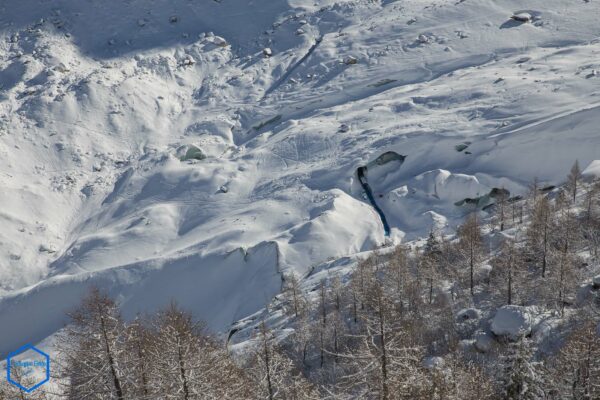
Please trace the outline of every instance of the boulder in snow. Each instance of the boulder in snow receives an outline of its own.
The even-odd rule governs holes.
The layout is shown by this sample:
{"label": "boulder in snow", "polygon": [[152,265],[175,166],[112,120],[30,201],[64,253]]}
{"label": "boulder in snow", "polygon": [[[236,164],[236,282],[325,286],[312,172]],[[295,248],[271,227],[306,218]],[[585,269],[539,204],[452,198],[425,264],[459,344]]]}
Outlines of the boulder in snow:
{"label": "boulder in snow", "polygon": [[513,305],[508,305],[498,309],[491,323],[491,330],[496,336],[512,340],[516,340],[523,336],[530,334],[532,328],[531,317],[525,308]]}
{"label": "boulder in snow", "polygon": [[186,55],[180,62],[180,65],[183,66],[190,66],[195,64],[196,62],[194,58],[190,55]]}
{"label": "boulder in snow", "polygon": [[600,289],[600,275],[596,275],[598,276],[593,277],[592,281],[592,285],[593,289]]}
{"label": "boulder in snow", "polygon": [[431,356],[429,357],[425,357],[423,360],[423,364],[425,368],[430,369],[440,368],[444,367],[445,362],[443,358],[438,356]]}
{"label": "boulder in snow", "polygon": [[341,124],[338,130],[340,132],[344,133],[349,131],[350,129],[350,127],[346,124]]}
{"label": "boulder in snow", "polygon": [[54,71],[59,71],[57,72],[65,73],[70,72],[70,70],[65,64],[61,62],[55,66],[54,67]]}
{"label": "boulder in snow", "polygon": [[520,12],[512,15],[511,18],[512,19],[516,21],[526,23],[531,22],[533,18],[531,14],[526,12]]}
{"label": "boulder in snow", "polygon": [[41,244],[39,247],[39,252],[54,253],[57,251],[55,247],[53,245],[47,244]]}
{"label": "boulder in snow", "polygon": [[227,41],[223,38],[219,36],[213,36],[212,39],[213,44],[220,47],[224,47],[228,46],[228,45]]}
{"label": "boulder in snow", "polygon": [[348,65],[352,65],[357,64],[358,61],[357,58],[356,58],[352,56],[348,56],[343,60],[344,64]]}
{"label": "boulder in snow", "polygon": [[477,332],[474,336],[474,341],[473,346],[477,351],[482,353],[486,353],[490,351],[493,344],[493,338],[488,333],[484,332]]}
{"label": "boulder in snow", "polygon": [[472,308],[461,309],[457,314],[457,321],[460,322],[471,320],[475,320],[479,318],[480,316],[480,312],[478,309]]}
{"label": "boulder in snow", "polygon": [[432,39],[428,36],[424,34],[420,34],[417,39],[418,42],[422,44],[428,44],[431,40]]}
{"label": "boulder in snow", "polygon": [[204,160],[206,157],[205,153],[198,146],[191,144],[192,145],[182,146],[177,150],[177,154],[181,161],[196,160]]}

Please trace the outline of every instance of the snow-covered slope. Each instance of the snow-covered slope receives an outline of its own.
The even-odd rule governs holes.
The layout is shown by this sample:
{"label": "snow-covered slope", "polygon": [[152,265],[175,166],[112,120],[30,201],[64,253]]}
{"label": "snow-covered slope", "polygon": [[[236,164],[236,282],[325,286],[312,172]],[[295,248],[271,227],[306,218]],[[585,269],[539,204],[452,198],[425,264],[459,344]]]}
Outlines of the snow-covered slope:
{"label": "snow-covered slope", "polygon": [[[526,4],[535,21],[523,24],[509,19],[524,3],[510,0],[456,1],[385,1],[231,0],[191,2],[185,0],[129,1],[22,0],[18,2],[0,1],[0,327],[0,356],[27,342],[38,342],[62,326],[64,314],[90,284],[105,286],[122,302],[128,316],[176,299],[218,331],[226,331],[233,322],[261,308],[279,289],[282,274],[293,272],[303,275],[322,262],[368,250],[387,241],[421,237],[433,226],[452,228],[466,211],[453,204],[463,198],[484,195],[497,186],[518,194],[533,177],[557,184],[576,158],[585,167],[600,155],[600,87],[600,9],[594,1],[533,0]],[[388,150],[406,156],[403,165],[386,164],[368,169],[369,183],[392,228],[392,238],[385,239],[382,224],[357,183],[356,170]],[[192,144],[207,158],[180,161]]]}

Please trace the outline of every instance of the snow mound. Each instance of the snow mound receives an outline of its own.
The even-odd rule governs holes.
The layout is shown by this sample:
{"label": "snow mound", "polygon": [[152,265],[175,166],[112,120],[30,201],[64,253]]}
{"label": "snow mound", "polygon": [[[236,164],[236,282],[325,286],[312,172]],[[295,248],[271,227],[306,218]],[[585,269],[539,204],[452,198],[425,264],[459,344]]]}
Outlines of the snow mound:
{"label": "snow mound", "polygon": [[423,193],[428,196],[453,202],[461,200],[468,197],[476,197],[490,190],[482,185],[475,176],[460,174],[456,174],[446,170],[440,169],[424,172],[416,177],[410,186],[416,190]]}
{"label": "snow mound", "polygon": [[[333,197],[324,205],[311,211],[315,218],[293,227],[276,239],[280,246],[282,269],[291,268],[302,273],[306,273],[309,266],[318,264],[330,257],[339,257],[373,249],[383,242],[383,228],[380,220],[374,210],[366,204],[359,201],[339,190],[332,190],[331,193]],[[349,225],[348,221],[353,221]]]}
{"label": "snow mound", "polygon": [[511,340],[516,340],[519,338],[530,334],[532,329],[532,324],[531,317],[526,309],[523,307],[512,305],[508,305],[498,309],[491,323],[491,330],[496,336],[505,338]]}

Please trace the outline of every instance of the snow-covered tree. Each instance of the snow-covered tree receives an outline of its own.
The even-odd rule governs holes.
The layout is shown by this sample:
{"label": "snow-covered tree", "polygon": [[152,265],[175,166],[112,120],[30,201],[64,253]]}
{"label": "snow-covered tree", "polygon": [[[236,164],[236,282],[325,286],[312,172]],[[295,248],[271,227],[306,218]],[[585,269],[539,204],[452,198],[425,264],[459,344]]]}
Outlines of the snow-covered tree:
{"label": "snow-covered tree", "polygon": [[142,399],[148,399],[157,395],[157,385],[151,380],[153,364],[149,353],[151,344],[154,340],[153,332],[149,329],[145,320],[138,315],[125,329],[125,350],[128,356],[126,359],[127,364],[126,368],[127,372],[126,378],[131,387],[130,392],[132,397]]}
{"label": "snow-covered tree", "polygon": [[76,311],[70,314],[71,322],[59,340],[61,375],[69,381],[67,393],[67,399],[127,399],[129,392],[125,368],[128,355],[126,351],[124,332],[125,328],[118,307],[114,301],[97,288],[93,288]]}
{"label": "snow-covered tree", "polygon": [[533,353],[533,349],[529,340],[525,338],[521,338],[517,343],[507,343],[506,353],[501,358],[502,371],[501,369],[502,398],[508,400],[538,400],[544,398],[543,363],[532,360]]}

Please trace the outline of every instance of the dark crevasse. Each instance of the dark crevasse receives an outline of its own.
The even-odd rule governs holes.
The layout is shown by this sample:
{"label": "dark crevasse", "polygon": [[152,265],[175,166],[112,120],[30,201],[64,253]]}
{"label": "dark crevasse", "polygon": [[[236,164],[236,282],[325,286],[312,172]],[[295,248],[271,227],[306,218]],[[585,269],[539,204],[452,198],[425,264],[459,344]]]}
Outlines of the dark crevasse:
{"label": "dark crevasse", "polygon": [[362,166],[357,169],[357,175],[360,183],[367,196],[368,200],[379,215],[383,225],[385,236],[390,236],[390,226],[382,209],[377,204],[371,188],[368,182],[367,175],[368,168],[378,165],[383,165],[393,161],[398,161],[402,164],[404,162],[405,156],[400,155],[397,153],[390,151],[379,156],[375,161],[370,163],[366,166]]}

